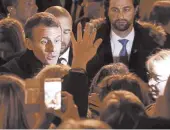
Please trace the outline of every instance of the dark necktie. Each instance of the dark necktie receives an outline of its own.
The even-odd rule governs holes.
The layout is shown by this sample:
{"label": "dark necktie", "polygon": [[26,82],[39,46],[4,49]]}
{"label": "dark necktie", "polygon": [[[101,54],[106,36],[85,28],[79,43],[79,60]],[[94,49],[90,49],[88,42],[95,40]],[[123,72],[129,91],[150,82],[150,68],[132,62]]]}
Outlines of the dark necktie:
{"label": "dark necktie", "polygon": [[67,60],[64,58],[59,58],[57,63],[60,64],[66,65],[67,64]]}
{"label": "dark necktie", "polygon": [[128,65],[128,55],[127,51],[126,46],[129,40],[125,39],[121,39],[123,40],[117,40],[122,44],[122,48],[119,54],[120,62],[124,63],[124,64]]}

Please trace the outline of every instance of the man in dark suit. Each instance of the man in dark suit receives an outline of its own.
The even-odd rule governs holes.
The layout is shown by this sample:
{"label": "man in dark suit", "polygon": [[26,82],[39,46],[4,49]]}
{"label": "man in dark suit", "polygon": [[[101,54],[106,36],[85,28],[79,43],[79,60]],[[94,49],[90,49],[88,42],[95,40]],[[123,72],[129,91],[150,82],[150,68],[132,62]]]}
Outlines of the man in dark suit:
{"label": "man in dark suit", "polygon": [[122,62],[129,66],[130,71],[134,72],[141,78],[145,81],[147,81],[146,71],[145,67],[145,63],[146,59],[158,45],[158,44],[153,41],[151,36],[149,35],[149,31],[145,28],[135,21],[135,15],[138,9],[138,6],[140,2],[140,0],[105,0],[105,14],[107,21],[107,23],[103,25],[102,26],[98,31],[97,35],[103,39],[103,42],[99,48],[98,51],[97,55],[88,63],[87,71],[90,79],[94,76],[97,71],[104,65],[115,62]]}
{"label": "man in dark suit", "polygon": [[34,15],[27,21],[24,28],[26,39],[25,38],[25,43],[27,47],[27,50],[23,52],[20,56],[14,58],[2,66],[0,68],[0,72],[5,73],[10,73],[15,74],[24,79],[32,77],[35,74],[40,71],[43,66],[51,64],[56,64],[59,56],[60,54],[62,36],[61,38],[62,33],[60,25],[57,19],[51,14],[43,12],[44,13],[38,13]]}

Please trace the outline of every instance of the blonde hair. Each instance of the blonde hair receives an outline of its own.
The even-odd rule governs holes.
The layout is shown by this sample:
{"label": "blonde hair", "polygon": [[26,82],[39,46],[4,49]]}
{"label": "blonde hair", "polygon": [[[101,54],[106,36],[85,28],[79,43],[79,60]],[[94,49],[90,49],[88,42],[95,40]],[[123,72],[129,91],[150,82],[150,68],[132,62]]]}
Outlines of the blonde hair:
{"label": "blonde hair", "polygon": [[[161,50],[155,54],[154,54],[148,58],[147,63],[146,61],[146,66],[147,70],[151,73],[155,73],[153,72],[155,64],[160,63],[164,63],[166,68],[166,65],[168,67],[169,67],[170,65],[170,49],[163,49]],[[164,69],[165,69],[165,68],[161,68]],[[167,71],[168,69],[167,67]]]}

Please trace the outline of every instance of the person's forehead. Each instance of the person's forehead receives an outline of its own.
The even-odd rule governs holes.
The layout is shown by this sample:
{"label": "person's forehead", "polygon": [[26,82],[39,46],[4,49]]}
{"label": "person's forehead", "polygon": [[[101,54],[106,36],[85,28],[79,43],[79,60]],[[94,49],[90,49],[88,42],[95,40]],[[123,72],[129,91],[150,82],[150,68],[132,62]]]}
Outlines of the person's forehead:
{"label": "person's forehead", "polygon": [[133,0],[110,0],[110,4],[109,2],[110,7],[122,7],[129,6],[133,6]]}
{"label": "person's forehead", "polygon": [[32,3],[36,3],[36,0],[16,0],[19,2],[17,3],[24,4],[29,2]]}
{"label": "person's forehead", "polygon": [[59,27],[50,27],[43,25],[39,25],[37,26],[32,29],[33,35],[39,36],[43,36],[42,35],[51,37],[61,35],[61,28]]}
{"label": "person's forehead", "polygon": [[163,62],[160,62],[154,63],[153,67],[153,71],[155,75],[162,76],[169,76],[170,74],[169,65],[170,67],[170,62],[165,62],[167,61]]}
{"label": "person's forehead", "polygon": [[63,29],[64,28],[70,28],[71,30],[72,26],[72,20],[68,17],[63,16],[61,17],[56,18],[58,19]]}

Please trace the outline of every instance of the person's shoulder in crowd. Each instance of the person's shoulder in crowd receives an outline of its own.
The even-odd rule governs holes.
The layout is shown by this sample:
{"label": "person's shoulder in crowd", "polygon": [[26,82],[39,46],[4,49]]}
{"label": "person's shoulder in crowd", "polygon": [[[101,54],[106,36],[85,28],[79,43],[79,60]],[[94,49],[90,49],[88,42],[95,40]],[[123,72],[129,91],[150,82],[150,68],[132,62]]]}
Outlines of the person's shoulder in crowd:
{"label": "person's shoulder in crowd", "polygon": [[138,129],[169,129],[170,127],[170,122],[169,124],[170,120],[169,119],[157,118],[151,118],[145,117],[141,117],[141,118],[137,127],[135,128]]}
{"label": "person's shoulder in crowd", "polygon": [[13,59],[14,58],[22,56],[26,51],[27,50],[22,50],[22,51],[14,53],[14,54],[6,58],[6,60],[7,62]]}
{"label": "person's shoulder in crowd", "polygon": [[32,51],[26,50],[28,51],[25,51],[17,55],[17,56],[6,63],[4,65],[0,66],[0,74],[8,73],[9,74],[14,74],[24,79],[32,77],[34,74],[35,73],[39,71],[42,67],[42,63],[40,63],[40,62],[34,55]]}
{"label": "person's shoulder in crowd", "polygon": [[18,63],[17,62],[19,58],[15,58],[6,63],[1,66],[0,67],[0,74],[10,74],[8,73],[12,74],[16,74],[17,72],[17,74],[21,71],[18,66]]}
{"label": "person's shoulder in crowd", "polygon": [[134,26],[134,28],[138,31],[142,32],[143,35],[148,36],[159,46],[164,46],[166,39],[166,35],[167,35],[164,29],[160,26],[153,24],[149,22],[137,21]]}
{"label": "person's shoulder in crowd", "polygon": [[[158,43],[156,44],[162,46],[162,43],[163,45],[166,39],[166,34],[164,30],[161,26],[157,26],[153,24],[148,22],[137,21],[135,22],[134,23],[134,27],[135,33],[139,33],[141,38],[142,37],[144,36],[145,38],[146,36],[149,37],[154,40],[155,43]],[[107,35],[110,34],[111,28],[108,22],[105,22],[105,24],[104,22],[98,30],[97,33],[98,35],[96,36],[99,36],[103,38],[110,36],[111,35]],[[147,39],[142,39],[145,40]]]}
{"label": "person's shoulder in crowd", "polygon": [[[21,70],[19,66],[18,67],[18,62],[20,58],[21,54],[21,53],[22,52],[18,53],[14,56],[9,57],[6,61],[8,61],[6,63],[0,66],[0,71],[1,75],[3,73],[12,73],[17,74],[21,72]],[[23,56],[23,51],[22,54]]]}

